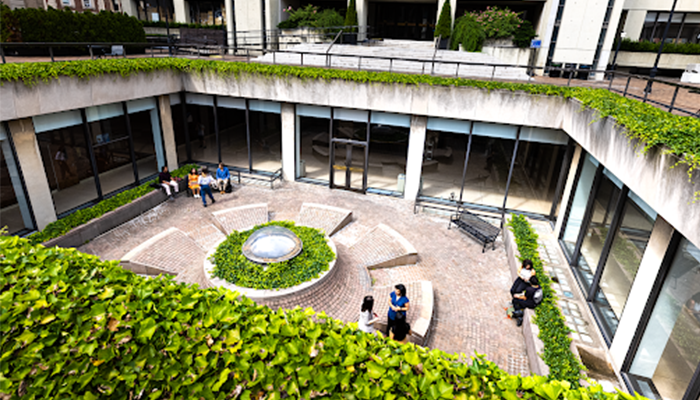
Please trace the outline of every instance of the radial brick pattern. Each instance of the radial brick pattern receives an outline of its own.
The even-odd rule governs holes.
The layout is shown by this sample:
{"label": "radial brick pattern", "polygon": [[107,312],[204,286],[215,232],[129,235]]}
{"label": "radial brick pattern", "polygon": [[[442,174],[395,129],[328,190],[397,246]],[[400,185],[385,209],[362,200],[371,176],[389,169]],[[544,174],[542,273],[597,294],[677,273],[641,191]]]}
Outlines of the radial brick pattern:
{"label": "radial brick pattern", "polygon": [[339,230],[352,221],[352,211],[335,207],[311,203],[304,203],[296,221],[300,225],[307,226],[322,230],[329,236],[333,235]]}
{"label": "radial brick pattern", "polygon": [[381,223],[352,246],[352,251],[360,261],[362,266],[369,268],[376,268],[408,264],[413,264],[417,261],[416,250],[402,236],[392,229]]}
{"label": "radial brick pattern", "polygon": [[203,224],[201,225],[197,224],[190,227],[185,231],[187,235],[193,239],[202,249],[206,250],[212,247],[216,243],[222,240],[226,237],[219,228],[212,224]]}
{"label": "radial brick pattern", "polygon": [[191,268],[199,263],[200,269],[205,255],[204,251],[195,241],[180,230],[175,228],[171,228],[148,240],[124,256],[122,260],[127,262],[154,268],[169,273],[177,275]]}
{"label": "radial brick pattern", "polygon": [[234,231],[246,230],[260,224],[268,222],[268,209],[267,204],[252,204],[214,212],[213,215],[221,230],[227,235]]}

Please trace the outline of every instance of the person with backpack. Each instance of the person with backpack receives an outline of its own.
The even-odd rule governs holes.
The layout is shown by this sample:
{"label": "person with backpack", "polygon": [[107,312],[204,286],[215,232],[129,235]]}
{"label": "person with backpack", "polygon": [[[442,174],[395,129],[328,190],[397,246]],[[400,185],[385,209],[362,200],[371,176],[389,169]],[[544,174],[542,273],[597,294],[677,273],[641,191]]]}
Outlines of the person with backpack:
{"label": "person with backpack", "polygon": [[516,318],[517,326],[521,326],[523,322],[524,310],[526,308],[534,309],[538,305],[541,303],[543,296],[543,292],[539,285],[538,277],[534,276],[529,279],[529,286],[521,293],[517,293],[513,295],[512,303],[515,311],[513,312],[512,316]]}

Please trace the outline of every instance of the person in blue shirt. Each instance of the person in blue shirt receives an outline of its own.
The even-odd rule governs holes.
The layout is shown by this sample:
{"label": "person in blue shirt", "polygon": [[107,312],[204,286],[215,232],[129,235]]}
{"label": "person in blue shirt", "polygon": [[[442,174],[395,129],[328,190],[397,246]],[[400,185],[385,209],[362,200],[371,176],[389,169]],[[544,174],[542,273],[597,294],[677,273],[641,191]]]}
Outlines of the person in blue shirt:
{"label": "person in blue shirt", "polygon": [[406,321],[406,313],[410,307],[409,299],[406,296],[406,287],[402,284],[397,284],[394,291],[390,294],[390,301],[388,314],[386,335],[389,336],[393,326],[397,324],[399,314],[401,314],[402,320]]}
{"label": "person in blue shirt", "polygon": [[230,183],[230,173],[228,168],[223,165],[223,163],[219,163],[218,169],[216,171],[216,177],[217,185],[219,189],[221,194],[225,194],[226,185]]}

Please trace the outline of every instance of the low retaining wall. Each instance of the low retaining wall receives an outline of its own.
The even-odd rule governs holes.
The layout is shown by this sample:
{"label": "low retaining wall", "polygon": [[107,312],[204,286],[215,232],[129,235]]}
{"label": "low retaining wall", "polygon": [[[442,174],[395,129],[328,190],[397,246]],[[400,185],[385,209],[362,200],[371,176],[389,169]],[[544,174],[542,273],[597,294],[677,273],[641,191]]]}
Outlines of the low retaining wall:
{"label": "low retaining wall", "polygon": [[[100,235],[144,213],[165,201],[168,198],[162,190],[155,190],[135,200],[86,223],[71,230],[67,233],[59,237],[50,240],[43,243],[44,246],[49,247],[76,248],[90,241]],[[179,189],[182,193],[186,188],[186,180],[179,181]]]}

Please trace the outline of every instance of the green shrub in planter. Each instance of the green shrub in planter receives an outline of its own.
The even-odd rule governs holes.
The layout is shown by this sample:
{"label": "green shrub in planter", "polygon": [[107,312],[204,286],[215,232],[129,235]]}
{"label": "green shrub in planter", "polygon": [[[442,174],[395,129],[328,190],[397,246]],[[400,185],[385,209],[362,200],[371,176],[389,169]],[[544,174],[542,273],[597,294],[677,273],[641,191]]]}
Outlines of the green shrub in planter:
{"label": "green shrub in planter", "polygon": [[[350,0],[346,13],[345,17],[344,26],[358,26],[358,20],[356,8],[356,0]],[[356,32],[358,28],[351,28],[350,32]]]}
{"label": "green shrub in planter", "polygon": [[[329,268],[329,263],[335,259],[335,255],[327,243],[324,234],[317,229],[301,226],[296,226],[292,221],[276,221],[259,225],[250,230],[241,232],[234,232],[220,245],[212,256],[211,261],[215,266],[213,275],[237,286],[256,289],[280,289],[295,286],[318,277]],[[289,260],[278,263],[271,263],[264,266],[248,260],[242,253],[242,247],[246,240],[256,231],[267,226],[281,226],[294,232],[304,245],[300,254]]]}
{"label": "green shrub in planter", "polygon": [[452,31],[452,20],[450,0],[446,0],[443,4],[437,24],[435,30],[434,37],[440,37],[445,40],[450,38]]}
{"label": "green shrub in planter", "polygon": [[481,24],[476,19],[474,15],[470,13],[464,13],[466,14],[458,18],[455,23],[455,27],[452,38],[451,45],[451,50],[458,50],[460,45],[461,45],[464,51],[473,52],[481,51],[482,45],[485,38],[485,33]]}

